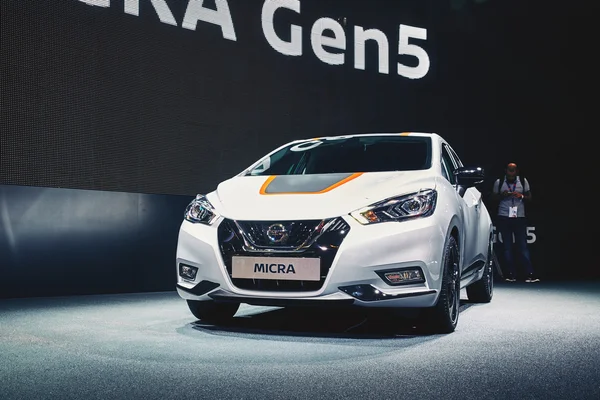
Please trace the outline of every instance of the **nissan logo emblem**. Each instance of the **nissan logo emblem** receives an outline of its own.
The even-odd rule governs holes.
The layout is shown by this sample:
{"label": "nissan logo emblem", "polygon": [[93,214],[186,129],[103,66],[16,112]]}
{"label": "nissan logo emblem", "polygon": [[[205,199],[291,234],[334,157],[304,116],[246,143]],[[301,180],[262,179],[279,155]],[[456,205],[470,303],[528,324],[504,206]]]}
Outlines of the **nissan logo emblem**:
{"label": "nissan logo emblem", "polygon": [[289,235],[287,230],[285,226],[280,223],[276,223],[278,224],[273,224],[268,227],[266,234],[270,241],[274,243],[279,243],[285,241]]}

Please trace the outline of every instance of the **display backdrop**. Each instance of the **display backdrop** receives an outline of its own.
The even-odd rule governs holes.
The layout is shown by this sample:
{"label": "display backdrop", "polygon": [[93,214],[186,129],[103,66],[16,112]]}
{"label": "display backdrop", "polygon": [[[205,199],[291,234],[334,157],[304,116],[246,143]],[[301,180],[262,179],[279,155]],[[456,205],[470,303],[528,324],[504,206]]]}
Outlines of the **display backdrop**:
{"label": "display backdrop", "polygon": [[[466,163],[484,166],[490,177],[482,190],[488,191],[506,163],[516,161],[527,174],[535,198],[528,210],[533,261],[545,275],[559,277],[563,223],[549,218],[553,211],[554,176],[546,172],[560,151],[557,142],[545,142],[546,132],[566,129],[573,105],[560,95],[567,92],[568,81],[560,78],[566,61],[555,56],[569,47],[568,38],[555,22],[568,12],[549,4],[519,0],[420,0],[392,1],[312,0],[56,0],[50,1],[2,0],[0,35],[0,184],[9,185],[178,196],[189,196],[213,190],[218,182],[240,171],[263,154],[291,139],[362,132],[434,131],[447,138]],[[598,276],[591,267],[582,274]]]}

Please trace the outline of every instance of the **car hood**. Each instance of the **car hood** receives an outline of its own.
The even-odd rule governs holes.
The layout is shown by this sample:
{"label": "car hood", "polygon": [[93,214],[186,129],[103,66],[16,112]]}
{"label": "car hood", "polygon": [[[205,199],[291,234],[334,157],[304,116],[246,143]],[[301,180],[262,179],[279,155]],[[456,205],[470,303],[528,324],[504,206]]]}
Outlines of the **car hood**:
{"label": "car hood", "polygon": [[435,188],[435,179],[431,177],[431,171],[409,171],[405,172],[389,172],[298,175],[264,176],[237,176],[220,183],[215,191],[206,195],[218,213],[225,217],[240,220],[271,220],[320,219],[341,216],[384,199],[409,193],[424,189]]}

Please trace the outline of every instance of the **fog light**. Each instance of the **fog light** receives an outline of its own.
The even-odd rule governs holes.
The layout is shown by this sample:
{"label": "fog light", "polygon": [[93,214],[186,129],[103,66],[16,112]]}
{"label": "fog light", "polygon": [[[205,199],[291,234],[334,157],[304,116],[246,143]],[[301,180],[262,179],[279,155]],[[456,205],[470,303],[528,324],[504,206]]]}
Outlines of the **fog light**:
{"label": "fog light", "polygon": [[420,268],[416,267],[417,268],[409,268],[394,270],[377,271],[377,274],[389,284],[392,285],[397,285],[415,283],[421,283],[425,282],[424,276]]}
{"label": "fog light", "polygon": [[179,274],[182,278],[190,280],[195,280],[197,274],[198,268],[191,266],[186,265],[184,264],[180,264],[179,267]]}

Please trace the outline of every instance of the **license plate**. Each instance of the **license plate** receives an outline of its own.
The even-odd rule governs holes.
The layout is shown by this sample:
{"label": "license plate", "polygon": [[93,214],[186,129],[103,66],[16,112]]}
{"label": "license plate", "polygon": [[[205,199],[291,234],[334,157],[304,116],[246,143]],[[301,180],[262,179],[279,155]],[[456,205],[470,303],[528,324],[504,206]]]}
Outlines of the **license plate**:
{"label": "license plate", "polygon": [[234,256],[232,259],[232,278],[239,278],[263,279],[280,280],[295,280],[320,281],[320,258],[274,257],[256,257]]}

